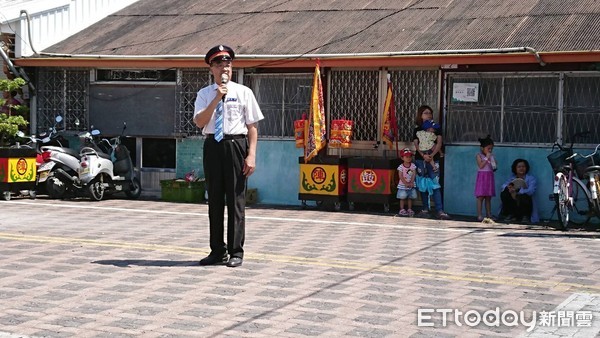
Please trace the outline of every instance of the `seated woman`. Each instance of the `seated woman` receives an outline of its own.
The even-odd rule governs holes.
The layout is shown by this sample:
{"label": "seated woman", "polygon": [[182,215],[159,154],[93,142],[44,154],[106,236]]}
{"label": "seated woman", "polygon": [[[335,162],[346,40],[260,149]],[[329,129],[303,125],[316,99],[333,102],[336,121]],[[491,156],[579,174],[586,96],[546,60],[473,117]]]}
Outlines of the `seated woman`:
{"label": "seated woman", "polygon": [[502,203],[502,207],[500,217],[506,221],[520,221],[524,223],[539,223],[539,217],[536,204],[533,196],[536,190],[537,184],[536,178],[529,174],[530,167],[528,161],[524,159],[516,159],[511,166],[512,174],[510,178],[501,186],[502,191],[500,195]]}

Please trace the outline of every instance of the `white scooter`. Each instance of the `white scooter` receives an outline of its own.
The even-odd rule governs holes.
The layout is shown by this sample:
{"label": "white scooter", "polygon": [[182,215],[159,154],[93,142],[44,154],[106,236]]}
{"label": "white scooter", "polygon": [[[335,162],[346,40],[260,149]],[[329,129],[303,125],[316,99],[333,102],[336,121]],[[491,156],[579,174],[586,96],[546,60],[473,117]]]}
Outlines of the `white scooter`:
{"label": "white scooter", "polygon": [[[109,154],[102,151],[97,147],[83,147],[80,152],[81,159],[79,165],[79,181],[83,189],[86,189],[88,194],[93,200],[100,201],[108,194],[124,192],[128,198],[134,199],[139,197],[142,191],[140,182],[135,173],[129,150],[120,142],[121,135],[110,140],[102,139],[102,145],[107,144]],[[126,128],[126,124],[124,124],[123,132]]]}
{"label": "white scooter", "polygon": [[[64,178],[64,175],[71,176],[77,176],[77,171],[79,167],[80,156],[78,151],[64,146],[59,141],[59,146],[41,146],[41,154],[43,162],[38,168],[38,188],[42,194],[44,191],[52,198],[63,198],[69,195],[74,195],[75,191],[69,181]],[[54,127],[50,129],[49,137],[51,138],[57,133],[56,129],[56,125],[62,121],[62,117],[58,115],[55,119],[56,123]],[[86,133],[78,135],[81,137]]]}

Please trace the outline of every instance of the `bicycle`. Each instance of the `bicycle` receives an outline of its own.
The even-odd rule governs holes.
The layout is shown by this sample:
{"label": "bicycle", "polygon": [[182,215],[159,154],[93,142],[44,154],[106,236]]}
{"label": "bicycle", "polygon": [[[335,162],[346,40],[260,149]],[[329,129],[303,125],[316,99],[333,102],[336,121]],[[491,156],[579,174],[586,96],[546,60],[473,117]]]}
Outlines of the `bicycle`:
{"label": "bicycle", "polygon": [[[584,156],[573,152],[573,148],[574,140],[578,137],[588,134],[589,132],[574,134],[570,147],[566,148],[556,142],[553,146],[553,150],[556,145],[560,149],[548,155],[548,159],[552,166],[555,173],[554,177],[553,196],[556,204],[555,209],[558,215],[560,230],[567,230],[569,223],[576,225],[581,225],[585,224],[594,216],[600,217],[600,202],[598,198],[600,173],[600,157],[596,156],[598,152],[598,145],[593,153]],[[576,156],[580,156],[582,160],[576,161]],[[589,165],[590,158],[592,163]]]}
{"label": "bicycle", "polygon": [[[598,151],[600,147],[600,143],[595,147],[594,152],[587,155],[574,154],[575,161],[574,162],[576,173],[583,180],[587,180],[587,185],[589,192],[590,202],[593,207],[594,215],[600,218],[600,154]],[[581,159],[575,159],[578,155]]]}

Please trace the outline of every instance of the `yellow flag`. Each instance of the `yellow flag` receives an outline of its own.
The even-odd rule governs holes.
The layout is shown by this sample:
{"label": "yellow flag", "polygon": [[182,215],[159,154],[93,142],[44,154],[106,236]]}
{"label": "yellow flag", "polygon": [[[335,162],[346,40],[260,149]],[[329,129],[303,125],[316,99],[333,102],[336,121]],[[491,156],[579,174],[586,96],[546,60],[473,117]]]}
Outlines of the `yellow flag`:
{"label": "yellow flag", "polygon": [[398,140],[397,133],[398,135],[397,126],[395,104],[393,94],[393,86],[389,75],[388,74],[387,93],[385,103],[383,116],[382,135],[382,141],[391,149],[393,148],[393,144]]}
{"label": "yellow flag", "polygon": [[311,98],[307,132],[305,134],[305,154],[304,159],[306,164],[311,159],[317,155],[319,151],[325,147],[326,143],[326,135],[325,114],[322,84],[320,73],[320,60],[317,60],[314,74],[313,87]]}

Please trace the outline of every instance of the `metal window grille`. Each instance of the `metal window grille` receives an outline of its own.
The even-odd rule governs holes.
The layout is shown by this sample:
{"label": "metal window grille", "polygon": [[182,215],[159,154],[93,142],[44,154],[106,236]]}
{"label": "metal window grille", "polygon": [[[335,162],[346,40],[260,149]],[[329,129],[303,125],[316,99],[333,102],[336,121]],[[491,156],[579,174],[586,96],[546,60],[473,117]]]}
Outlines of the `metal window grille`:
{"label": "metal window grille", "polygon": [[294,127],[293,122],[302,118],[302,114],[309,112],[312,89],[313,74],[245,74],[245,82],[253,91],[265,118],[258,125],[260,137],[285,138],[294,138]]}
{"label": "metal window grille", "polygon": [[437,108],[439,99],[439,71],[435,70],[398,70],[394,71],[389,71],[394,88],[394,95],[396,106],[396,111],[398,126],[399,141],[412,142],[412,138],[415,126],[416,113],[419,106],[424,105],[428,105],[435,109]]}
{"label": "metal window grille", "polygon": [[[380,84],[380,79],[385,79],[388,72],[375,70],[359,71],[340,71],[331,71],[331,98],[330,119],[350,119],[354,121],[353,140],[358,141],[369,141],[373,142],[381,139],[381,128],[380,124],[383,104],[387,90],[387,83]],[[415,116],[418,106],[426,104],[436,108],[439,97],[439,72],[435,70],[389,70],[393,86],[397,121],[398,125],[398,136],[400,142],[411,142],[415,124]],[[382,93],[379,88],[385,88]]]}
{"label": "metal window grille", "polygon": [[[586,72],[584,73],[506,73],[448,74],[447,89],[446,143],[476,142],[480,138],[490,134],[496,143],[515,144],[551,144],[559,137],[568,141],[572,134],[586,130],[596,131],[600,125],[600,72]],[[465,102],[457,99],[454,94],[455,84],[478,84],[478,94],[475,102]],[[590,138],[578,143],[599,143],[600,135],[594,132]]]}
{"label": "metal window grille", "polygon": [[378,113],[379,83],[379,71],[375,70],[332,70],[330,82],[330,98],[329,121],[339,119],[348,119],[354,121],[353,132],[353,141],[374,141],[378,139]]}
{"label": "metal window grille", "polygon": [[[477,142],[478,138],[482,138],[489,134],[498,143],[536,143],[536,141],[549,142],[556,136],[555,129],[547,133],[548,128],[554,126],[556,121],[548,121],[556,111],[556,75],[508,74],[492,74],[478,73],[449,75],[448,88],[448,106],[446,120],[446,142]],[[471,102],[466,102],[456,95],[461,85],[478,86],[478,91]],[[545,141],[539,138],[542,133],[547,135]]]}
{"label": "metal window grille", "polygon": [[574,140],[579,143],[597,144],[600,143],[600,112],[600,72],[594,72],[592,73],[566,73],[564,77],[564,103],[562,129],[562,139],[571,142],[571,135],[583,131],[587,130],[591,132],[589,137],[584,140]]}
{"label": "metal window grille", "polygon": [[37,89],[38,102],[37,113],[37,128],[38,132],[46,131],[55,124],[54,120],[56,116],[60,115],[64,118],[62,127],[72,131],[85,130],[88,128],[89,120],[89,83],[90,81],[89,70],[85,69],[61,69],[41,68],[38,74]]}
{"label": "metal window grille", "polygon": [[176,94],[176,108],[174,132],[184,136],[200,135],[202,130],[194,124],[193,119],[195,101],[198,91],[211,83],[211,79],[209,71],[205,69],[181,69],[177,71]]}

